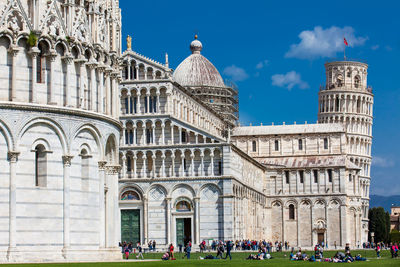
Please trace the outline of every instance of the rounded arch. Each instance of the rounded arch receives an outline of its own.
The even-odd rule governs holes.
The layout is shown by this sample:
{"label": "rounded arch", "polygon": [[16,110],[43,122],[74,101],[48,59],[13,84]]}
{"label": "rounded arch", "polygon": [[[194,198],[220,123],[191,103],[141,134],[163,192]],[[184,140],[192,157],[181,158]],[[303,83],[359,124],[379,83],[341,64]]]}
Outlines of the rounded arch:
{"label": "rounded arch", "polygon": [[39,138],[37,139],[33,142],[31,146],[31,150],[35,150],[38,145],[40,145],[44,147],[46,151],[51,151],[51,148],[49,143],[46,139],[42,138]]}
{"label": "rounded arch", "polygon": [[175,191],[180,188],[184,188],[188,190],[189,190],[189,191],[192,195],[192,197],[195,197],[196,196],[196,192],[195,191],[190,185],[181,183],[179,184],[177,184],[173,186],[170,192],[169,196],[173,196],[172,195],[174,192]]}
{"label": "rounded arch", "polygon": [[56,122],[51,119],[47,118],[34,118],[26,123],[20,131],[18,135],[16,147],[19,147],[19,140],[21,140],[24,134],[32,127],[39,124],[44,124],[48,126],[55,132],[58,137],[62,147],[64,155],[65,153],[66,155],[68,151],[69,153],[69,148],[65,133],[64,132],[61,126]]}
{"label": "rounded arch", "polygon": [[0,133],[2,134],[5,139],[7,144],[7,148],[9,151],[12,150],[16,150],[15,141],[15,140],[9,128],[4,122],[0,120]]}
{"label": "rounded arch", "polygon": [[218,195],[222,195],[222,191],[220,187],[216,184],[212,183],[205,183],[207,184],[203,184],[199,189],[196,196],[199,197],[200,197],[200,193],[206,188],[207,188],[211,187],[216,189],[218,191]]}
{"label": "rounded arch", "polygon": [[277,199],[273,200],[271,202],[271,207],[275,206],[276,207],[283,207],[283,202],[281,200]]}
{"label": "rounded arch", "polygon": [[86,130],[87,131],[92,134],[98,146],[99,154],[102,155],[103,155],[104,151],[104,147],[101,141],[100,141],[102,136],[101,135],[100,131],[94,125],[87,123],[85,124],[80,126],[75,132],[72,138],[71,142],[82,132]]}
{"label": "rounded arch", "polygon": [[296,200],[294,199],[290,199],[285,202],[285,207],[288,208],[289,208],[290,205],[294,205],[295,208],[297,208],[298,204]]}
{"label": "rounded arch", "polygon": [[118,154],[117,156],[118,149],[115,135],[114,134],[110,134],[107,138],[104,157],[106,160],[108,164],[116,164],[118,159]]}
{"label": "rounded arch", "polygon": [[139,186],[130,184],[123,187],[119,190],[119,200],[123,200],[122,198],[124,194],[132,191],[137,193],[136,194],[138,195],[139,199],[139,200],[143,200],[144,193],[142,189]]}
{"label": "rounded arch", "polygon": [[151,190],[155,188],[160,188],[166,196],[167,196],[169,192],[168,191],[165,186],[161,185],[163,184],[155,183],[157,184],[152,184],[145,192],[146,195],[148,195]]}

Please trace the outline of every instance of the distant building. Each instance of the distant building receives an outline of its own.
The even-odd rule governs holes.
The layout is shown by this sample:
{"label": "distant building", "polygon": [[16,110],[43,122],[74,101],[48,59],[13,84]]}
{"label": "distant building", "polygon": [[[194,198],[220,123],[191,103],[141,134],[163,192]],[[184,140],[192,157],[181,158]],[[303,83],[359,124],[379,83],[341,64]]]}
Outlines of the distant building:
{"label": "distant building", "polygon": [[391,207],[390,224],[390,228],[391,230],[395,229],[399,231],[400,231],[400,206],[393,206]]}

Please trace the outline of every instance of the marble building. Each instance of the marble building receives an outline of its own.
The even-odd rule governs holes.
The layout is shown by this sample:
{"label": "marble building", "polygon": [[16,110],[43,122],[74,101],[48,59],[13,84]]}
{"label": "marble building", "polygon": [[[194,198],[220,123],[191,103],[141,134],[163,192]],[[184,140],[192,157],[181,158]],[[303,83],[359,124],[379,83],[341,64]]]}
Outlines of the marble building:
{"label": "marble building", "polygon": [[155,239],[159,248],[165,248],[169,243],[182,244],[190,240],[196,244],[203,240],[265,239],[271,241],[288,241],[294,246],[308,247],[323,241],[340,247],[348,243],[354,247],[367,240],[372,130],[373,93],[367,82],[367,64],[343,60],[326,64],[326,86],[319,89],[318,124],[253,126],[238,126],[238,90],[234,85],[223,80],[218,70],[203,54],[203,46],[196,36],[190,45],[191,54],[174,70],[170,68],[167,54],[165,63],[159,63],[132,50],[132,38],[127,37],[127,51],[121,51],[121,14],[118,0],[0,0],[0,148],[0,163],[4,179],[0,179],[0,262],[77,260],[84,259],[108,260],[121,258],[118,241],[146,243]]}

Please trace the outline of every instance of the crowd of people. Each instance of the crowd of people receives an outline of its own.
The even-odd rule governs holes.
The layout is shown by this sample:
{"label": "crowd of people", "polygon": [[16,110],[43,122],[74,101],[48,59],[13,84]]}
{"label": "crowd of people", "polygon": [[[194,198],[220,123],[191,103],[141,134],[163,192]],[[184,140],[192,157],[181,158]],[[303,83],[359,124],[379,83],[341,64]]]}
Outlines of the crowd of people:
{"label": "crowd of people", "polygon": [[[272,258],[270,253],[273,251],[280,252],[285,251],[291,251],[289,258],[294,261],[314,261],[337,262],[343,262],[364,261],[367,259],[359,255],[353,256],[350,252],[350,247],[347,243],[344,252],[338,252],[332,257],[324,257],[324,250],[328,247],[323,242],[314,246],[314,254],[303,253],[300,247],[296,253],[295,248],[290,246],[289,242],[268,242],[264,240],[260,241],[252,240],[243,240],[229,241],[213,240],[208,246],[204,239],[199,245],[200,253],[215,251],[216,255],[209,254],[203,257],[198,257],[201,259],[223,259],[232,258],[231,253],[232,250],[241,251],[252,251],[257,253],[252,253],[246,258],[249,260],[263,260]],[[363,248],[375,249],[378,259],[382,249],[390,249],[392,258],[397,258],[399,253],[399,247],[397,243],[384,244],[385,243],[369,243],[363,244]],[[144,259],[143,254],[143,248],[139,242],[134,249],[132,242],[120,242],[121,251],[127,260],[130,254],[137,253],[136,258]],[[175,247],[171,242],[168,247],[168,251],[162,255],[162,260],[176,260],[174,253]],[[182,258],[191,259],[192,244],[189,240],[184,247],[184,254]],[[152,240],[147,243],[149,251],[156,251],[156,241]],[[179,245],[179,252],[182,252],[183,245]]]}

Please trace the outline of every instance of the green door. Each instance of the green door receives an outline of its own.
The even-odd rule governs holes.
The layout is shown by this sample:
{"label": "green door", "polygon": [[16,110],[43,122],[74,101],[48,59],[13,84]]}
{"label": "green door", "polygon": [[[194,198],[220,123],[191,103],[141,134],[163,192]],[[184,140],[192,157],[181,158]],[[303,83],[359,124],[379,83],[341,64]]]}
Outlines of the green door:
{"label": "green door", "polygon": [[184,219],[182,218],[177,218],[176,221],[176,239],[177,245],[181,245],[183,246],[185,245],[184,240]]}
{"label": "green door", "polygon": [[138,209],[130,209],[128,210],[121,210],[121,240],[122,242],[126,241],[127,243],[132,242],[135,247],[140,241],[140,210]]}

